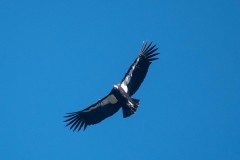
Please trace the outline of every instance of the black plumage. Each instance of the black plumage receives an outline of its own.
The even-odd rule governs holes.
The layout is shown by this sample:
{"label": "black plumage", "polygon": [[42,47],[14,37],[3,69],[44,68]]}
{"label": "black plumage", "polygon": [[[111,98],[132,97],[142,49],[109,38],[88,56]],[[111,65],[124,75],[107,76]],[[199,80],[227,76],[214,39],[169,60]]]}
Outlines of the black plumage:
{"label": "black plumage", "polygon": [[108,95],[103,98],[87,108],[77,112],[67,113],[65,122],[67,122],[66,126],[70,126],[70,129],[76,130],[80,131],[83,126],[84,131],[88,125],[96,124],[100,122],[106,118],[111,116],[115,113],[122,107],[123,113],[123,117],[125,118],[130,116],[135,113],[139,105],[139,100],[131,97],[139,88],[147,74],[150,65],[153,61],[158,59],[156,56],[160,53],[155,53],[157,50],[156,45],[149,44],[146,42],[142,44],[142,48],[138,56],[130,67],[122,80],[119,84],[115,85]]}

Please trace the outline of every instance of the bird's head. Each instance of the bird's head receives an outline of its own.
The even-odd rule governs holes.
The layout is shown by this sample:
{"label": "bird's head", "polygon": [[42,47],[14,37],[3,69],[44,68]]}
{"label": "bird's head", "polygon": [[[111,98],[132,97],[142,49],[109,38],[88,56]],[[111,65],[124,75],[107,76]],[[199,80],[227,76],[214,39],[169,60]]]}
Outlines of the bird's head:
{"label": "bird's head", "polygon": [[118,88],[118,85],[114,85],[113,88],[116,90],[118,90],[119,86]]}

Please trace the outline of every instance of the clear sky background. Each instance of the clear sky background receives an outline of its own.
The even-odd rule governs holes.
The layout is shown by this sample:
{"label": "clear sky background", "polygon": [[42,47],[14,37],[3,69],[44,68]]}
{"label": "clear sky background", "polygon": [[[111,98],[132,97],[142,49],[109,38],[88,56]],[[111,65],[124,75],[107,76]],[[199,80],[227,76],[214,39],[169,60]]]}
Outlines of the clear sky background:
{"label": "clear sky background", "polygon": [[[104,0],[100,1],[74,1],[60,0],[22,1],[0,0],[0,139],[0,160],[42,160],[46,159],[67,160],[72,159],[107,160],[121,160],[125,159],[150,160],[240,160],[240,154],[240,17],[240,0],[224,1],[220,0],[178,1],[174,0],[132,1],[123,0],[119,1]],[[120,81],[138,54],[144,40],[153,41],[159,47],[160,59],[152,64],[148,74],[143,84],[134,97],[138,98],[142,101],[136,114],[129,118],[123,120],[121,111],[97,125],[88,127],[84,132],[73,132],[66,128],[63,122],[65,113],[84,109],[104,96],[111,90],[112,86]]]}

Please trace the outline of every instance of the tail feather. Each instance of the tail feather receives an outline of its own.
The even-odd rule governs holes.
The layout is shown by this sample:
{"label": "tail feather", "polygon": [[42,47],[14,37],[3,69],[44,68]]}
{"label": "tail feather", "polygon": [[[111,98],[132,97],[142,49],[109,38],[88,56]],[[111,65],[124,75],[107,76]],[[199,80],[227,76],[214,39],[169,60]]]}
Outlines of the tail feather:
{"label": "tail feather", "polygon": [[135,113],[136,112],[139,105],[139,101],[141,100],[133,98],[131,99],[132,101],[130,102],[134,105],[127,104],[127,105],[122,107],[123,115],[124,118],[128,117]]}

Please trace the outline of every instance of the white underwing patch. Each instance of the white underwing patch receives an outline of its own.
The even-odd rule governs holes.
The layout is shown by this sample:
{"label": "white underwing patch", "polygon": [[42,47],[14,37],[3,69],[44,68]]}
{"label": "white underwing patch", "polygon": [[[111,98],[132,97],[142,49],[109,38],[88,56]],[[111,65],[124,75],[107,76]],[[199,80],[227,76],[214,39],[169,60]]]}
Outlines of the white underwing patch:
{"label": "white underwing patch", "polygon": [[128,92],[128,88],[126,84],[125,83],[124,81],[121,85],[121,88],[127,93]]}

